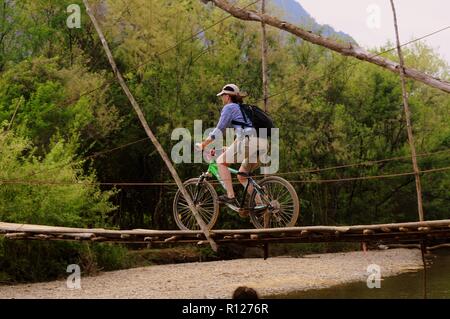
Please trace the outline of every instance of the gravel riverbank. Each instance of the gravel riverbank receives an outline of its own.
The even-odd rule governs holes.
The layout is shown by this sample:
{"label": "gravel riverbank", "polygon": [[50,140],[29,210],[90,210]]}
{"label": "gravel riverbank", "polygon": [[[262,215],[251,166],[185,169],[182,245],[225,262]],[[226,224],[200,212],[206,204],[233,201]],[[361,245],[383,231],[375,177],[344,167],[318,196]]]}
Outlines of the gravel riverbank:
{"label": "gravel riverbank", "polygon": [[224,261],[162,265],[108,272],[92,277],[81,277],[81,290],[68,290],[65,281],[9,286],[0,286],[0,298],[190,298],[230,298],[234,289],[241,285],[253,287],[263,296],[281,294],[308,289],[323,288],[354,281],[367,281],[367,265],[374,264],[380,265],[382,278],[418,269],[422,266],[420,250],[395,249],[381,251],[335,253],[306,256],[302,258],[281,257],[271,258],[265,261],[261,259],[244,259]]}

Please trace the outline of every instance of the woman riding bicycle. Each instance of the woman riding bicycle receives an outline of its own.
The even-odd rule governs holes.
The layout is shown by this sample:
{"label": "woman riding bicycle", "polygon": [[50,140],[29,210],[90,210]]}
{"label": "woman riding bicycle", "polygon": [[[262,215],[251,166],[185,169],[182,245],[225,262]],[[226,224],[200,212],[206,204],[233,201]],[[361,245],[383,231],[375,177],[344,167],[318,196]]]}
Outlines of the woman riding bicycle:
{"label": "woman riding bicycle", "polygon": [[[239,172],[248,174],[260,165],[259,158],[264,155],[267,150],[267,139],[258,137],[250,119],[245,114],[241,109],[239,104],[243,103],[243,97],[248,95],[239,91],[239,87],[234,84],[228,84],[216,95],[221,97],[224,106],[221,112],[220,118],[216,127],[203,142],[198,144],[197,147],[202,150],[216,139],[219,135],[224,137],[227,128],[234,129],[235,141],[217,158],[217,162],[220,176],[225,185],[227,194],[219,196],[219,202],[239,206],[233,188],[231,174],[227,167],[231,164],[241,162]],[[245,187],[248,181],[245,175],[238,175],[239,182]],[[253,187],[249,184],[248,192],[252,195]]]}

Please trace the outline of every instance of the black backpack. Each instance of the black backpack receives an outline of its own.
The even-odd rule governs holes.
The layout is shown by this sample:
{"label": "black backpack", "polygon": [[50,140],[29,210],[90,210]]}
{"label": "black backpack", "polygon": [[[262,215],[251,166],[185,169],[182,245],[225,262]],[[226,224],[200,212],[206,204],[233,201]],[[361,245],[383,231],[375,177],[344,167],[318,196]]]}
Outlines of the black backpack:
{"label": "black backpack", "polygon": [[241,112],[246,122],[248,118],[252,122],[253,126],[249,126],[248,124],[236,121],[231,122],[236,125],[240,125],[243,127],[253,127],[256,131],[258,137],[260,134],[259,129],[263,128],[267,129],[267,137],[271,137],[271,128],[275,128],[273,121],[269,115],[269,114],[265,112],[257,106],[253,105],[243,104],[239,104]]}

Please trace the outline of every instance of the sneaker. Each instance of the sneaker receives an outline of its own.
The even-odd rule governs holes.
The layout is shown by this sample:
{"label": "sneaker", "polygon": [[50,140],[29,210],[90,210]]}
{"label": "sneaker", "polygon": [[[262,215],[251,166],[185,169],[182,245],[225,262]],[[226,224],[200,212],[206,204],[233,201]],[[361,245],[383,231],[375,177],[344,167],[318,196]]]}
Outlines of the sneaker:
{"label": "sneaker", "polygon": [[261,203],[261,204],[256,203],[256,206],[253,207],[253,210],[261,210],[268,207],[268,206]]}
{"label": "sneaker", "polygon": [[226,195],[221,195],[218,197],[218,201],[221,203],[235,205],[233,206],[239,207],[239,204],[235,197],[234,198],[230,198]]}
{"label": "sneaker", "polygon": [[249,209],[245,208],[240,208],[238,212],[239,216],[242,218],[247,218],[249,215]]}

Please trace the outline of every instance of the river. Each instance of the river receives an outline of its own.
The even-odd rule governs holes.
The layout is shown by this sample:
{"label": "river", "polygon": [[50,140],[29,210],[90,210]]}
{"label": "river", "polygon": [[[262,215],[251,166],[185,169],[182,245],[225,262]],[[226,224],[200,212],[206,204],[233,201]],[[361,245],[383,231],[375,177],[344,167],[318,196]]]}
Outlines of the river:
{"label": "river", "polygon": [[[371,299],[388,298],[386,299],[397,298],[424,298],[424,270],[416,272],[410,272],[395,276],[382,279],[380,288],[375,288],[369,289],[366,282],[358,282],[341,285],[323,289],[312,290],[296,292],[283,295],[274,296],[270,298],[283,299],[309,299],[314,298],[325,299],[334,298],[339,299],[343,298],[348,299],[356,298]],[[441,251],[434,253],[427,258],[429,265],[427,269],[427,297],[439,299],[446,298],[450,298],[450,250]]]}

